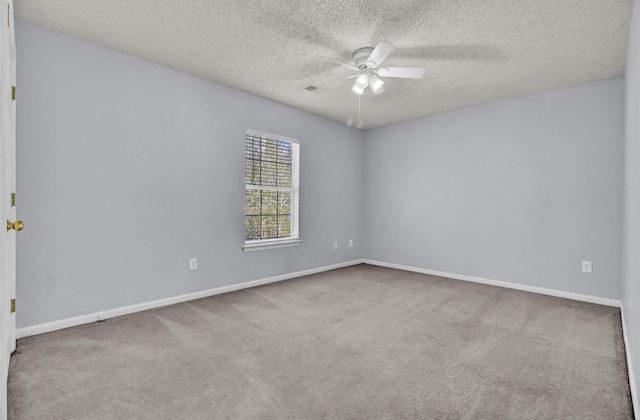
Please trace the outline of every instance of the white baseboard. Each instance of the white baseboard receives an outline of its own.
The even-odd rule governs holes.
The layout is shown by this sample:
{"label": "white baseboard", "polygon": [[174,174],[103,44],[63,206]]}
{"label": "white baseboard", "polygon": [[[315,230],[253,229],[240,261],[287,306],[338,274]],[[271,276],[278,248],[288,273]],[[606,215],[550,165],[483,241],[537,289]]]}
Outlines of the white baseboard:
{"label": "white baseboard", "polygon": [[520,284],[477,277],[459,274],[438,271],[396,264],[372,260],[364,259],[362,263],[373,265],[425,274],[484,284],[541,294],[564,298],[615,307],[621,307],[621,302],[618,300],[568,292]]}
{"label": "white baseboard", "polygon": [[142,311],[220,294],[277,282],[327,271],[354,265],[360,264],[364,261],[360,259],[337,264],[261,279],[177,296],[142,303],[88,314],[30,326],[16,329],[16,339],[56,331],[62,329],[98,321]]}
{"label": "white baseboard", "polygon": [[617,307],[621,306],[620,301],[616,300],[542,288],[458,274],[425,269],[365,259],[359,259],[346,262],[252,281],[191,293],[133,305],[101,311],[79,316],[16,329],[16,339],[58,330],[84,324],[142,311],[192,300],[281,281],[318,273],[363,263],[431,275],[491,285],[553,296]]}
{"label": "white baseboard", "polygon": [[621,306],[621,311],[622,329],[626,355],[627,362],[630,391],[632,402],[633,407],[635,416],[640,416],[640,403],[639,398],[638,391],[635,378],[632,363],[631,353],[627,336],[627,331],[625,319],[623,306]]}

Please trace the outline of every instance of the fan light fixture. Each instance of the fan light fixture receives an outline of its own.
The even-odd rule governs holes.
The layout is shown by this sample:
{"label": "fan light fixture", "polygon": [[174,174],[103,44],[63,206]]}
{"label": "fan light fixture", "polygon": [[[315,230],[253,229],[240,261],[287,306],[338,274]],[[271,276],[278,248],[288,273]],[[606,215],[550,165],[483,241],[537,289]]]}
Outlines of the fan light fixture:
{"label": "fan light fixture", "polygon": [[384,82],[376,76],[372,75],[370,78],[369,82],[369,86],[371,89],[374,95],[377,95],[383,92],[384,92]]}
{"label": "fan light fixture", "polygon": [[370,86],[370,81],[375,77],[370,70],[365,68],[361,70],[359,74],[356,78],[355,83],[352,89],[354,92],[360,95],[364,94],[364,89]]}
{"label": "fan light fixture", "polygon": [[384,82],[374,74],[369,74],[363,72],[357,77],[354,85],[352,91],[360,95],[363,95],[366,88],[369,87],[374,95],[378,95],[384,92]]}
{"label": "fan light fixture", "polygon": [[366,74],[362,74],[356,78],[356,85],[359,87],[363,88],[363,89],[367,87],[369,83],[369,78]]}
{"label": "fan light fixture", "polygon": [[364,93],[364,88],[359,87],[357,83],[357,81],[352,88],[352,91],[360,95],[363,95]]}

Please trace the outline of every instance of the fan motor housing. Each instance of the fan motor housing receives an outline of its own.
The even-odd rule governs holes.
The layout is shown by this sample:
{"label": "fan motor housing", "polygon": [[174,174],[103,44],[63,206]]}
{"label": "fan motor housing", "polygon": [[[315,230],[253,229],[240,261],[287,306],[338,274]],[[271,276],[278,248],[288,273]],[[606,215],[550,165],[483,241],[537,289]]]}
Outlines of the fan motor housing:
{"label": "fan motor housing", "polygon": [[357,67],[360,69],[367,68],[366,62],[369,56],[370,56],[374,49],[373,47],[365,47],[357,50],[353,52],[353,58]]}

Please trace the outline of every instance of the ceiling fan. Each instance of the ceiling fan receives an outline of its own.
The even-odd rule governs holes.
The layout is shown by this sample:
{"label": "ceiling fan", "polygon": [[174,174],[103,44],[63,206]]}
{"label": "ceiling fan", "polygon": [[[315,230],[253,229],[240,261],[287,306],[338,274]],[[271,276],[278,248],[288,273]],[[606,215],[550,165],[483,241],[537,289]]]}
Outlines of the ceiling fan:
{"label": "ceiling fan", "polygon": [[[422,78],[424,73],[424,69],[416,67],[380,67],[380,65],[391,53],[396,48],[392,45],[384,41],[380,41],[375,48],[369,47],[360,48],[353,52],[354,66],[335,61],[325,57],[317,55],[318,57],[357,71],[357,73],[340,80],[356,78],[352,89],[356,94],[363,95],[366,88],[369,87],[374,95],[384,92],[384,81],[379,77],[388,77],[418,79]],[[338,80],[318,85],[321,86],[336,82]]]}

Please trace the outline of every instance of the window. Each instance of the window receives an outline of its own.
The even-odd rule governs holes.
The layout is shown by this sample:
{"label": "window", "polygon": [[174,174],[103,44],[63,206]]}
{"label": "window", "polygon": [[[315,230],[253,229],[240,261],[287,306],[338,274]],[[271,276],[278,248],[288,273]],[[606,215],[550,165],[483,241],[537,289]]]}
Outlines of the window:
{"label": "window", "polygon": [[245,213],[245,251],[288,246],[296,246],[300,244],[298,231],[299,165],[300,146],[297,140],[282,136],[247,129],[246,136],[245,159],[245,188],[246,192]]}

